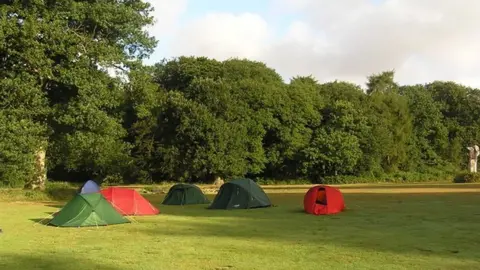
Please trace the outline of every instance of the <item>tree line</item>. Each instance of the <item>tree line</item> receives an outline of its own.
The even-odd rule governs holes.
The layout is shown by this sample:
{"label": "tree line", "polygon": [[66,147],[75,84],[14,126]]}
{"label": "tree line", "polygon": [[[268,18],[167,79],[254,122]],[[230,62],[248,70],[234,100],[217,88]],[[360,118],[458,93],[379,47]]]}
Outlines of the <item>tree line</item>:
{"label": "tree line", "polygon": [[[16,187],[43,187],[46,178],[64,181],[80,181],[95,179],[118,183],[152,183],[163,181],[209,182],[216,178],[249,177],[261,180],[304,180],[316,183],[337,183],[367,181],[413,181],[442,180],[466,168],[468,158],[466,147],[480,141],[480,90],[453,82],[440,80],[416,85],[400,85],[395,80],[394,71],[386,71],[366,77],[366,89],[346,81],[320,82],[311,76],[297,76],[287,82],[272,68],[261,62],[244,59],[231,59],[220,61],[204,57],[180,57],[164,60],[152,66],[142,65],[142,60],[151,54],[157,43],[143,28],[153,23],[150,5],[139,0],[111,1],[54,0],[46,1],[23,1],[11,0],[0,3],[0,185]],[[118,77],[108,74],[113,68],[119,72]]]}

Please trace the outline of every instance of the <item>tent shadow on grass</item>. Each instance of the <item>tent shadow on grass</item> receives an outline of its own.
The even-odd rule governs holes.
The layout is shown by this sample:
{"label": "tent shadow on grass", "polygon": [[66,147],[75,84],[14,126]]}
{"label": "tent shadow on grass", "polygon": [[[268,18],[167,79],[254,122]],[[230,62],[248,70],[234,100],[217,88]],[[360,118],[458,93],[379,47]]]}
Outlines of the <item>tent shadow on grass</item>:
{"label": "tent shadow on grass", "polygon": [[28,219],[31,221],[35,223],[36,224],[48,226],[50,225],[48,224],[52,218],[48,217],[50,218],[38,218]]}
{"label": "tent shadow on grass", "polygon": [[103,263],[95,262],[78,257],[72,257],[66,254],[50,253],[46,254],[37,254],[39,255],[31,254],[26,255],[10,254],[6,254],[2,253],[0,261],[0,269],[39,269],[62,270],[88,270],[92,269],[113,270],[122,270],[117,266],[111,265],[107,265]]}
{"label": "tent shadow on grass", "polygon": [[296,209],[291,209],[287,210],[288,213],[292,213],[297,214],[302,213],[300,214],[305,214],[305,212],[303,208],[294,208]]}
{"label": "tent shadow on grass", "polygon": [[49,203],[44,205],[47,207],[56,208],[60,209],[63,208],[64,204],[53,204]]}
{"label": "tent shadow on grass", "polygon": [[[475,237],[472,233],[480,222],[480,215],[474,215],[480,202],[480,196],[474,193],[470,194],[438,193],[440,194],[344,194],[347,207],[346,211],[335,215],[323,216],[306,215],[301,209],[301,198],[298,194],[275,196],[271,196],[272,203],[281,205],[276,208],[268,208],[241,210],[208,210],[201,207],[182,208],[178,207],[163,207],[163,215],[178,216],[183,218],[176,220],[175,218],[169,219],[169,226],[177,226],[184,229],[165,232],[157,229],[139,228],[145,233],[153,236],[173,234],[184,236],[223,237],[245,239],[258,239],[280,243],[289,244],[300,242],[318,247],[324,244],[330,244],[365,249],[377,252],[392,252],[402,254],[425,254],[443,257],[453,256],[457,258],[480,261],[477,252],[480,235]],[[182,217],[193,217],[188,220]]]}

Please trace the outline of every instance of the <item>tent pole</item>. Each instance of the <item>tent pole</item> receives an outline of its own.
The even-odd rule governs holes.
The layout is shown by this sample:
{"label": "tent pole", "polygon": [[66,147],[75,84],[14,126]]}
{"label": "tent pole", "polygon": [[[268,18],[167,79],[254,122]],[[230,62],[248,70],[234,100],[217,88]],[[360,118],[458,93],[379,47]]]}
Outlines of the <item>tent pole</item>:
{"label": "tent pole", "polygon": [[129,220],[132,221],[132,220],[138,223],[139,222],[135,220],[125,213],[121,208],[117,207],[113,201],[113,199],[111,203],[117,211],[119,210],[121,211],[123,216]]}

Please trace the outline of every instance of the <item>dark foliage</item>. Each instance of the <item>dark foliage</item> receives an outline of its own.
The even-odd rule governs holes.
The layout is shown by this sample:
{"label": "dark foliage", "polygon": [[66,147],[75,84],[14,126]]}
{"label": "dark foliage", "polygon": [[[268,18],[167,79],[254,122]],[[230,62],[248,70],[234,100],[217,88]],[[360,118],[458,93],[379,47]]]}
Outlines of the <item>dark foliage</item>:
{"label": "dark foliage", "polygon": [[[308,181],[316,183],[394,182],[419,182],[451,179],[457,172],[465,169],[467,162],[466,147],[480,142],[480,91],[452,82],[435,81],[421,85],[398,85],[393,70],[367,76],[367,90],[348,82],[319,82],[311,77],[295,77],[286,84],[274,70],[263,63],[241,59],[219,61],[202,57],[181,57],[146,67],[139,62],[153,51],[156,42],[141,29],[152,22],[149,5],[139,0],[100,2],[67,0],[63,1],[7,1],[0,6],[0,186],[23,186],[35,176],[35,156],[39,149],[46,149],[48,175],[51,179],[75,182],[93,178],[109,183],[150,183],[168,180],[194,182],[211,181],[217,177],[227,178],[248,176],[261,181]],[[122,70],[126,80],[108,75],[107,67]]]}

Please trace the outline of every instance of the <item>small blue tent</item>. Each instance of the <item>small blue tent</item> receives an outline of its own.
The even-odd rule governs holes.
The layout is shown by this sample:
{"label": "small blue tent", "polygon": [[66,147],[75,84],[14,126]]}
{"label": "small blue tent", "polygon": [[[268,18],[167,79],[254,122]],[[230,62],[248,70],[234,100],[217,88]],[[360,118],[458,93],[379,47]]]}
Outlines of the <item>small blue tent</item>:
{"label": "small blue tent", "polygon": [[79,192],[80,194],[84,194],[100,192],[100,187],[96,182],[92,180],[87,180],[81,188]]}

